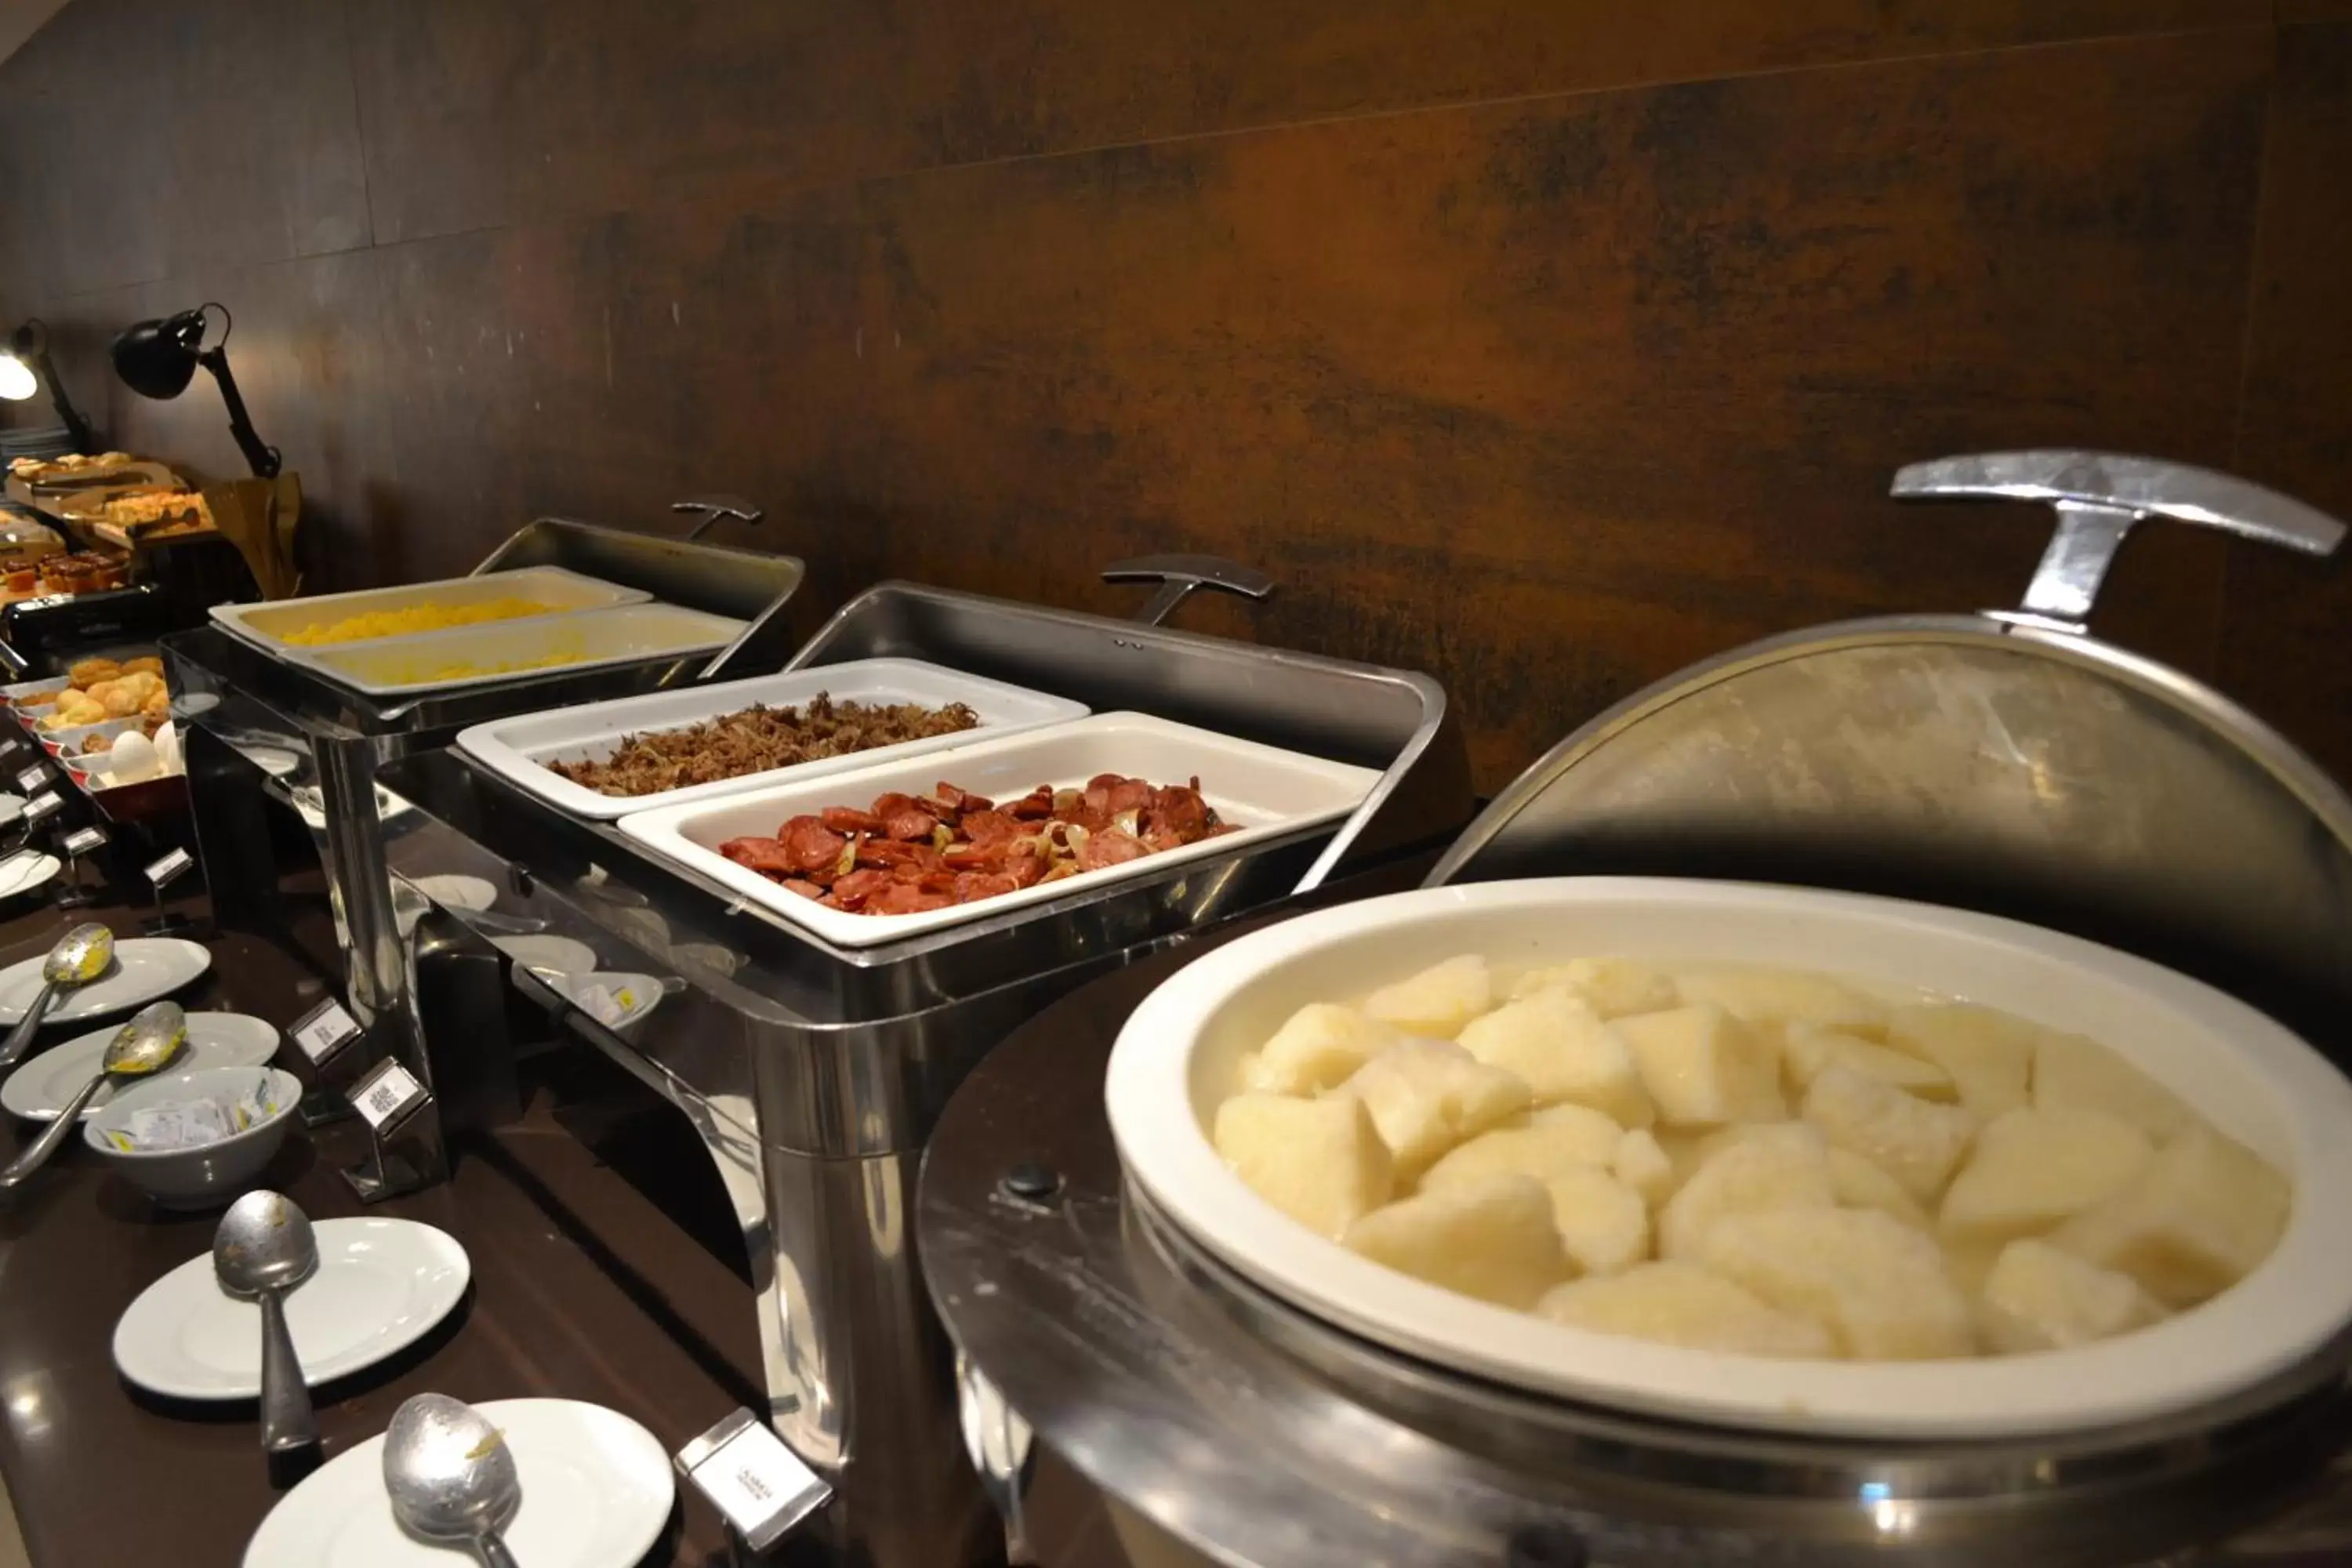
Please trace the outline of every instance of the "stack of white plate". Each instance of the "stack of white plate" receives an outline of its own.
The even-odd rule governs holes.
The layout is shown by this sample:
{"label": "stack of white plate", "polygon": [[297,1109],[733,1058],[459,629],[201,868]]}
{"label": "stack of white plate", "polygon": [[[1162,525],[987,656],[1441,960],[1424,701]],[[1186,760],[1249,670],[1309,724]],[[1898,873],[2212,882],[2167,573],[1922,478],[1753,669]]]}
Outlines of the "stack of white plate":
{"label": "stack of white plate", "polygon": [[52,458],[74,453],[76,446],[68,432],[62,426],[50,426],[36,429],[0,429],[0,468],[8,461],[22,457]]}

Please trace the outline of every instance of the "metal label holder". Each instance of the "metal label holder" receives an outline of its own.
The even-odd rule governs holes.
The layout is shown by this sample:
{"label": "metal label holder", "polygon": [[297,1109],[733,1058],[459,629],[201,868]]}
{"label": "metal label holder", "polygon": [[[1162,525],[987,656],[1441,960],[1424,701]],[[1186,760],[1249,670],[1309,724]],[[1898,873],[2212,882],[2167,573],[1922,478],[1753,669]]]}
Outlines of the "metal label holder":
{"label": "metal label holder", "polygon": [[100,890],[87,885],[84,877],[84,858],[109,843],[109,836],[102,827],[93,824],[64,836],[58,846],[59,853],[68,858],[71,869],[71,880],[62,886],[55,900],[56,907],[64,910],[87,908],[100,900]]}
{"label": "metal label holder", "polygon": [[148,935],[160,936],[182,932],[193,929],[194,922],[165,907],[165,889],[194,867],[194,859],[186,849],[175,847],[146,865],[142,872],[152,889],[155,901],[155,913],[142,921],[142,931]]}
{"label": "metal label holder", "polygon": [[369,1153],[360,1163],[343,1168],[342,1175],[363,1203],[373,1203],[413,1192],[445,1179],[447,1174],[438,1104],[431,1091],[395,1058],[387,1058],[375,1063],[353,1086],[349,1096],[352,1107],[369,1131]]}
{"label": "metal label holder", "polygon": [[834,1490],[748,1409],[740,1407],[675,1455],[674,1468],[724,1516],[738,1562],[757,1561],[830,1500]]}

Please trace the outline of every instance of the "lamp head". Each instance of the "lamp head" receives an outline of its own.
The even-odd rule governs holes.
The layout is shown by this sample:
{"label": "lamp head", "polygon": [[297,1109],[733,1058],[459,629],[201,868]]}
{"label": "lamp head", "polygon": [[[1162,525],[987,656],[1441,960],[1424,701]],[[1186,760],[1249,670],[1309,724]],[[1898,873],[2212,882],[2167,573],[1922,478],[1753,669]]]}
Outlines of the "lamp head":
{"label": "lamp head", "polygon": [[146,397],[162,400],[176,397],[187,387],[197,367],[205,327],[204,306],[167,317],[136,322],[118,335],[111,345],[111,356],[118,376],[134,391]]}
{"label": "lamp head", "polygon": [[40,387],[40,372],[36,368],[46,352],[46,333],[37,321],[28,320],[10,331],[5,351],[0,353],[0,399],[21,401],[33,397]]}

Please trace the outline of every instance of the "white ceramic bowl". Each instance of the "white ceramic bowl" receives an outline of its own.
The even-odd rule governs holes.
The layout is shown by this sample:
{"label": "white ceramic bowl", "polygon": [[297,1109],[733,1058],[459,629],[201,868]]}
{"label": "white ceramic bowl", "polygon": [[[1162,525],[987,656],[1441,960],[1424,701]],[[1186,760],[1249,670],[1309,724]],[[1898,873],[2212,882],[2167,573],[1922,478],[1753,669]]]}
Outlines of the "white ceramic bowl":
{"label": "white ceramic bowl", "polygon": [[[265,1067],[202,1068],[169,1072],[129,1088],[83,1123],[83,1141],[160,1205],[191,1209],[226,1205],[253,1184],[284,1142],[301,1097],[300,1080],[282,1069]],[[215,1142],[193,1148],[151,1152],[121,1151],[107,1140],[106,1133],[123,1130],[133,1109],[178,1101],[234,1099],[265,1078],[270,1081],[278,1113],[252,1128]]]}
{"label": "white ceramic bowl", "polygon": [[[1924,905],[1828,892],[1693,880],[1589,877],[1429,889],[1320,910],[1254,933],[1198,959],[1157,990],[1130,1017],[1114,1047],[1105,1089],[1111,1128],[1130,1178],[1197,1241],[1267,1289],[1363,1337],[1461,1371],[1560,1396],[1739,1427],[1922,1438],[2078,1431],[2193,1407],[2243,1388],[2313,1352],[2352,1317],[2352,1206],[2328,1197],[2352,1189],[2352,1084],[2294,1034],[2219,991],[2116,951],[2021,923]],[[1801,1362],[1720,1354],[1584,1331],[1465,1298],[1376,1265],[1307,1230],[1257,1197],[1219,1160],[1205,1131],[1245,1055],[1301,1004],[1348,1000],[1456,952],[1480,952],[1505,971],[1599,953],[1808,968],[1973,1000],[2095,1039],[2117,1051],[2284,1170],[2297,1194],[2285,1234],[2256,1273],[2207,1304],[2149,1329],[2078,1349],[1937,1363]]]}

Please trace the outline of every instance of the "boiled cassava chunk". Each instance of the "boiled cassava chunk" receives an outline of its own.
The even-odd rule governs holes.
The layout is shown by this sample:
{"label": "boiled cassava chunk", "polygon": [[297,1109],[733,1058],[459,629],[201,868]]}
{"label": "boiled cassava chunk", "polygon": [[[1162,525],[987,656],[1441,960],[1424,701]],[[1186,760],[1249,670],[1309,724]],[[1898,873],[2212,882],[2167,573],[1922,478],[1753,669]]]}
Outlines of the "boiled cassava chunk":
{"label": "boiled cassava chunk", "polygon": [[1801,1095],[1827,1067],[1838,1066],[1878,1079],[1926,1099],[1949,1100],[1956,1097],[1951,1075],[1931,1061],[1840,1031],[1801,1022],[1787,1026],[1783,1038],[1782,1061],[1789,1081]]}
{"label": "boiled cassava chunk", "polygon": [[1930,1060],[1951,1076],[1960,1104],[1983,1121],[2027,1104],[2035,1043],[2042,1031],[2027,1022],[1992,1009],[1968,1004],[1898,1005],[1888,1014],[1888,1039],[1895,1047]]}
{"label": "boiled cassava chunk", "polygon": [[1696,1266],[1676,1261],[1642,1264],[1620,1275],[1583,1279],[1559,1287],[1544,1297],[1538,1310],[1547,1319],[1583,1329],[1720,1352],[1788,1358],[1828,1358],[1837,1353],[1827,1331],[1813,1321],[1776,1310],[1747,1289]]}
{"label": "boiled cassava chunk", "polygon": [[1672,1194],[1678,1182],[1674,1165],[1656,1137],[1647,1129],[1632,1129],[1622,1134],[1611,1160],[1611,1172],[1620,1182],[1641,1195],[1653,1207],[1664,1203]]}
{"label": "boiled cassava chunk", "polygon": [[1913,1097],[1885,1082],[1834,1066],[1817,1076],[1803,1102],[1802,1118],[1821,1129],[1829,1143],[1864,1157],[1888,1173],[1922,1204],[1935,1201],[1967,1151],[1976,1124],[1974,1117],[1962,1107],[1934,1104]]}
{"label": "boiled cassava chunk", "polygon": [[1606,1167],[1614,1155],[1622,1131],[1608,1117],[1580,1105],[1559,1105],[1533,1112],[1514,1124],[1496,1127],[1463,1142],[1437,1161],[1422,1178],[1422,1190],[1436,1190],[1498,1174],[1519,1173],[1544,1180],[1578,1167]]}
{"label": "boiled cassava chunk", "polygon": [[2037,1110],[2089,1110],[2104,1111],[2133,1123],[2158,1143],[2170,1139],[2197,1118],[2175,1095],[2110,1049],[2083,1036],[2047,1032],[2039,1040],[2034,1059],[2032,1099]]}
{"label": "boiled cassava chunk", "polygon": [[2164,1310],[2129,1276],[2094,1266],[2039,1240],[2024,1237],[2005,1247],[1982,1286],[1979,1321],[1989,1344],[1999,1352],[2012,1353],[2063,1348],[2109,1337],[2159,1321]]}
{"label": "boiled cassava chunk", "polygon": [[2155,1151],[2147,1136],[2134,1124],[2101,1110],[2018,1109],[1995,1119],[1979,1131],[1972,1153],[1945,1194],[1938,1225],[1947,1238],[1997,1242],[2042,1234],[2074,1215],[2099,1204],[2125,1186],[2145,1168]]}
{"label": "boiled cassava chunk", "polygon": [[1394,1047],[1370,1060],[1346,1082],[1347,1089],[1360,1097],[1396,1161],[1400,1177],[1413,1175],[1448,1150],[1528,1106],[1528,1087],[1517,1076],[1481,1063],[1455,1046],[1445,1042],[1414,1040]]}
{"label": "boiled cassava chunk", "polygon": [[1931,1230],[1935,1223],[1930,1215],[1892,1176],[1866,1159],[1843,1148],[1830,1148],[1827,1154],[1834,1194],[1840,1207],[1876,1209],[1921,1230]]}
{"label": "boiled cassava chunk", "polygon": [[1916,1360],[1972,1355],[1975,1347],[1970,1304],[1948,1275],[1940,1250],[1928,1236],[1877,1210],[1812,1208],[1748,1212],[1726,1215],[1707,1228],[1697,1260],[1784,1311],[1811,1319],[1827,1328],[1844,1353],[1858,1360]]}
{"label": "boiled cassava chunk", "polygon": [[1623,1124],[1646,1124],[1651,1108],[1625,1044],[1580,997],[1563,988],[1551,988],[1507,1005],[1472,1022],[1462,1030],[1458,1043],[1477,1058],[1516,1074],[1528,1083],[1538,1104],[1573,1102],[1598,1110]]}
{"label": "boiled cassava chunk", "polygon": [[1552,1202],[1543,1184],[1527,1176],[1501,1175],[1445,1191],[1421,1194],[1361,1216],[1345,1230],[1344,1244],[1359,1254],[1429,1282],[1504,1306],[1525,1309],[1573,1271],[1555,1225]]}
{"label": "boiled cassava chunk", "polygon": [[1816,1131],[1801,1123],[1780,1123],[1763,1135],[1744,1138],[1706,1159],[1664,1205],[1658,1222],[1658,1251],[1665,1258],[1697,1258],[1709,1229],[1728,1215],[1757,1210],[1832,1206],[1836,1198],[1825,1145]]}
{"label": "boiled cassava chunk", "polygon": [[1887,1018],[1885,1005],[1827,976],[1799,971],[1727,968],[1690,971],[1678,976],[1678,988],[1685,1003],[1711,1003],[1754,1026],[1775,1034],[1798,1022],[1866,1037],[1882,1034]]}
{"label": "boiled cassava chunk", "polygon": [[1580,997],[1603,1019],[1625,1015],[1672,1009],[1681,1003],[1674,980],[1665,972],[1637,961],[1609,957],[1580,957],[1563,964],[1532,970],[1515,983],[1510,994],[1516,1000],[1555,986],[1564,986]]}
{"label": "boiled cassava chunk", "polygon": [[1492,980],[1485,960],[1474,954],[1450,958],[1400,982],[1374,991],[1362,1005],[1366,1016],[1412,1034],[1449,1038],[1493,1005]]}
{"label": "boiled cassava chunk", "polygon": [[1350,1094],[1312,1100],[1247,1092],[1229,1098],[1217,1109],[1213,1139],[1220,1156],[1261,1197],[1322,1236],[1338,1237],[1352,1221],[1388,1202],[1392,1189],[1391,1157],[1361,1101]]}
{"label": "boiled cassava chunk", "polygon": [[1544,1184],[1553,1205],[1554,1221],[1569,1256],[1587,1275],[1613,1274],[1645,1259],[1650,1253],[1651,1226],[1647,1207],[1638,1194],[1617,1181],[1604,1168],[1586,1166],[1556,1173]]}
{"label": "boiled cassava chunk", "polygon": [[1769,1044],[1724,1010],[1709,1004],[1625,1017],[1610,1026],[1623,1037],[1661,1122],[1675,1126],[1717,1126],[1739,1121],[1779,1120],[1788,1114],[1780,1090],[1777,1056]]}
{"label": "boiled cassava chunk", "polygon": [[2236,1282],[2265,1259],[2286,1224],[2293,1198],[2286,1182],[2249,1149],[2198,1122],[2161,1147],[2137,1177],[2104,1202],[2072,1217],[2048,1236],[2052,1245],[2095,1265],[2128,1274],[2158,1300],[2175,1308],[2192,1306]]}
{"label": "boiled cassava chunk", "polygon": [[1350,1008],[1328,1004],[1310,1004],[1296,1012],[1257,1053],[1244,1060],[1243,1078],[1244,1089],[1276,1094],[1310,1095],[1343,1082],[1374,1056],[1402,1041],[1399,1032]]}

